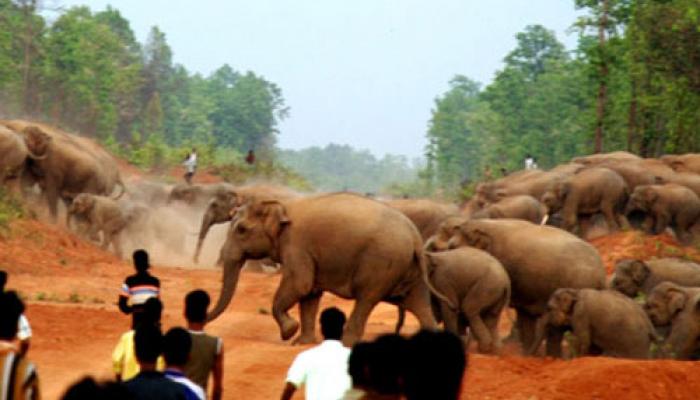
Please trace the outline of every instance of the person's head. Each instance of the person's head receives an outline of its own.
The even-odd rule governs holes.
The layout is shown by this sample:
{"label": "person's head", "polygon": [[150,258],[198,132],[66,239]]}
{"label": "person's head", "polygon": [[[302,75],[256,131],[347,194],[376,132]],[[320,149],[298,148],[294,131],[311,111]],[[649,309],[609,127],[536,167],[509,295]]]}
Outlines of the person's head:
{"label": "person's head", "polygon": [[17,293],[13,291],[0,293],[0,340],[12,340],[16,337],[20,315],[24,312],[24,305]]}
{"label": "person's head", "polygon": [[98,383],[91,377],[84,377],[84,378],[70,386],[63,395],[62,400],[91,400],[95,399],[106,400],[129,400],[133,399],[133,395],[127,390],[125,386],[112,382]]}
{"label": "person's head", "polygon": [[352,380],[352,384],[354,388],[366,390],[370,389],[369,369],[370,359],[373,351],[374,343],[372,342],[358,342],[353,347],[348,360],[348,373]]}
{"label": "person's head", "polygon": [[133,261],[135,269],[139,272],[144,272],[148,270],[150,266],[149,257],[148,253],[142,249],[138,249],[133,252]]}
{"label": "person's head", "polygon": [[527,153],[526,157],[527,159],[531,159],[532,157],[530,153]]}
{"label": "person's head", "polygon": [[384,395],[397,395],[401,394],[407,350],[407,340],[399,335],[391,334],[387,334],[376,339],[370,355],[369,370],[370,389],[376,393]]}
{"label": "person's head", "polygon": [[321,332],[325,339],[330,340],[339,340],[342,338],[343,330],[346,320],[345,314],[339,309],[335,307],[325,308],[321,314],[320,318]]}
{"label": "person's head", "polygon": [[200,290],[195,290],[188,293],[185,298],[185,317],[189,323],[202,323],[206,322],[207,310],[210,304],[210,296],[204,290],[198,289]]}
{"label": "person's head", "polygon": [[155,364],[162,351],[163,343],[163,338],[160,328],[152,325],[142,325],[136,329],[134,336],[134,346],[136,358],[140,364]]}
{"label": "person's head", "polygon": [[163,353],[165,360],[167,366],[171,366],[182,367],[187,363],[192,344],[191,336],[185,329],[177,327],[169,330],[164,337],[163,344]]}
{"label": "person's head", "polygon": [[405,354],[411,355],[405,358],[405,370],[404,391],[408,400],[440,399],[450,400],[459,398],[464,371],[467,365],[467,358],[462,340],[452,333],[423,330],[412,336],[408,342]]}
{"label": "person's head", "polygon": [[160,326],[161,319],[163,306],[161,301],[157,297],[152,297],[147,299],[143,306],[143,310],[141,312],[140,325]]}
{"label": "person's head", "polygon": [[4,292],[5,286],[7,282],[7,275],[6,271],[2,270],[0,270],[0,293]]}

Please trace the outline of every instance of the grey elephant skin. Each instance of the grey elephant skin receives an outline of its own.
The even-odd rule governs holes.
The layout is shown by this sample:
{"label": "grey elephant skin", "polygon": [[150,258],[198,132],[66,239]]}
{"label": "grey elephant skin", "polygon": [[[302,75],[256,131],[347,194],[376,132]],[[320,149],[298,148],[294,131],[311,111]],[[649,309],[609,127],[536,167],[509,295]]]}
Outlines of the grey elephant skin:
{"label": "grey elephant skin", "polygon": [[24,166],[28,154],[26,146],[22,137],[13,131],[0,124],[0,185],[5,185],[9,179],[19,178]]}
{"label": "grey elephant skin", "polygon": [[560,180],[551,185],[541,199],[551,214],[559,212],[563,220],[563,228],[569,231],[574,231],[578,226],[579,217],[583,215],[589,216],[598,213],[602,213],[610,230],[614,230],[628,225],[623,213],[628,197],[627,185],[620,175],[608,168],[591,168],[580,171],[576,174]]}
{"label": "grey elephant skin", "polygon": [[[509,305],[511,289],[509,277],[499,261],[484,251],[467,247],[457,249],[426,254],[432,285],[456,305],[458,309],[453,309],[443,301],[434,298],[436,315],[444,323],[445,329],[457,335],[465,336],[467,326],[477,342],[480,353],[497,353],[501,346],[501,341],[498,331],[498,324],[502,311]],[[396,331],[400,331],[404,315],[400,315]]]}
{"label": "grey elephant skin", "polygon": [[689,173],[700,174],[700,154],[688,153],[689,154],[673,155],[665,155],[659,158],[660,160],[668,165],[676,172],[684,172]]}
{"label": "grey elephant skin", "polygon": [[426,240],[436,232],[442,222],[449,217],[459,215],[459,210],[457,206],[426,199],[397,199],[386,201],[386,204],[398,210],[408,217],[415,225],[420,233],[423,240]]}
{"label": "grey elephant skin", "polygon": [[[560,287],[602,289],[605,284],[605,269],[596,249],[581,239],[560,229],[533,224],[525,221],[508,219],[492,220],[468,220],[455,227],[457,220],[445,221],[445,228],[453,233],[446,246],[450,248],[471,246],[488,252],[501,262],[510,277],[512,290],[511,304],[517,311],[517,326],[524,349],[528,349],[532,345],[536,320],[547,311],[547,303],[552,293]],[[560,355],[561,333],[553,332],[547,339],[549,355]],[[435,237],[427,244],[437,250],[445,249],[445,242]]]}
{"label": "grey elephant skin", "polygon": [[656,338],[654,327],[641,306],[631,299],[614,290],[576,289],[561,288],[555,291],[548,301],[548,312],[538,319],[533,346],[529,349],[528,354],[535,354],[547,330],[570,330],[575,337],[574,349],[577,356],[600,354],[613,357],[644,359],[649,358],[651,346]]}
{"label": "grey elephant skin", "polygon": [[482,209],[471,214],[471,218],[478,219],[482,218],[495,219],[521,219],[538,224],[542,222],[547,213],[547,207],[538,200],[531,196],[527,195],[515,195],[505,197],[494,203],[487,205]]}
{"label": "grey elephant skin", "polygon": [[669,282],[663,282],[655,287],[650,293],[645,304],[646,311],[655,326],[667,330],[668,334],[660,348],[660,356],[670,358],[685,359],[697,359],[700,348],[698,341],[700,337],[700,287],[685,287]]}
{"label": "grey elephant skin", "polygon": [[101,232],[102,236],[101,247],[106,250],[110,244],[113,246],[115,253],[118,257],[122,257],[122,252],[120,234],[127,224],[127,220],[118,203],[112,198],[85,193],[81,193],[74,198],[68,210],[69,218],[76,217],[83,219],[88,224],[88,237],[97,237]]}
{"label": "grey elephant skin", "polygon": [[344,344],[353,344],[362,337],[367,319],[376,304],[383,301],[402,306],[415,315],[423,328],[433,329],[437,326],[430,307],[430,289],[420,235],[411,221],[401,213],[379,202],[355,195],[340,193],[314,196],[282,201],[255,201],[238,208],[235,222],[231,226],[221,253],[224,266],[222,290],[217,303],[208,318],[213,319],[222,313],[232,299],[242,266],[247,259],[258,259],[269,257],[282,264],[281,281],[273,299],[272,313],[280,329],[281,339],[286,340],[292,338],[299,328],[299,323],[288,314],[289,309],[299,302],[301,318],[301,335],[296,342],[306,343],[315,341],[314,325],[321,293],[329,291],[341,297],[355,300],[355,305],[348,319],[343,337]]}
{"label": "grey elephant skin", "polygon": [[612,288],[630,297],[635,297],[640,294],[648,295],[655,286],[665,281],[672,282],[684,286],[700,286],[700,265],[689,261],[675,258],[663,258],[659,259],[646,261],[638,260],[622,260],[617,263],[615,267],[615,271],[611,283]]}
{"label": "grey elephant skin", "polygon": [[235,189],[233,185],[226,183],[200,184],[191,184],[183,183],[174,186],[170,192],[167,202],[170,203],[179,201],[191,206],[204,206],[213,198],[218,194],[232,191]]}
{"label": "grey elephant skin", "polygon": [[259,185],[242,186],[234,188],[217,190],[207,205],[205,212],[203,214],[193,261],[197,264],[205,238],[213,225],[229,222],[233,219],[233,214],[236,208],[251,200],[283,200],[298,197],[298,194],[285,187],[270,185]]}
{"label": "grey elephant skin", "polygon": [[625,211],[628,214],[636,210],[643,211],[646,216],[643,226],[644,230],[652,234],[660,234],[669,227],[673,228],[680,242],[689,243],[692,239],[691,230],[700,218],[700,198],[691,190],[683,186],[675,184],[666,184],[662,185],[643,185],[636,187],[630,198]]}

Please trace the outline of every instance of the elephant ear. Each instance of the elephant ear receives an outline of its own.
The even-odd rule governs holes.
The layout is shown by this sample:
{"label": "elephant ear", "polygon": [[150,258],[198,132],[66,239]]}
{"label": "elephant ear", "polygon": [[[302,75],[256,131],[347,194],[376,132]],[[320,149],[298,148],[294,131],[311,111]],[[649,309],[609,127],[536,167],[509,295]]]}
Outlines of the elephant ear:
{"label": "elephant ear", "polygon": [[573,308],[576,303],[578,299],[578,291],[575,289],[558,289],[555,293],[554,297],[557,299],[558,306],[561,310],[567,314],[570,314],[573,310]]}
{"label": "elephant ear", "polygon": [[490,235],[486,232],[482,230],[478,229],[474,229],[468,232],[464,232],[470,246],[483,250],[488,252],[491,248],[492,244],[492,239]]}
{"label": "elephant ear", "polygon": [[657,191],[656,191],[654,187],[649,186],[645,188],[644,198],[648,206],[652,205],[657,201],[659,196]]}
{"label": "elephant ear", "polygon": [[269,237],[275,240],[278,238],[284,228],[291,222],[283,205],[277,201],[263,201],[261,204],[263,208],[262,214],[264,231]]}
{"label": "elephant ear", "polygon": [[571,190],[571,183],[567,181],[562,181],[564,182],[560,182],[557,186],[557,194],[559,199],[561,200],[566,198],[569,194]]}
{"label": "elephant ear", "polygon": [[650,271],[648,267],[643,261],[639,260],[634,260],[629,266],[629,272],[630,276],[635,283],[636,284],[641,286],[645,280],[646,280],[650,273]]}
{"label": "elephant ear", "polygon": [[[671,316],[675,316],[679,312],[685,308],[686,303],[687,299],[687,295],[682,291],[674,287],[668,289],[666,293],[666,298],[669,311]],[[696,305],[697,308],[697,302]]]}

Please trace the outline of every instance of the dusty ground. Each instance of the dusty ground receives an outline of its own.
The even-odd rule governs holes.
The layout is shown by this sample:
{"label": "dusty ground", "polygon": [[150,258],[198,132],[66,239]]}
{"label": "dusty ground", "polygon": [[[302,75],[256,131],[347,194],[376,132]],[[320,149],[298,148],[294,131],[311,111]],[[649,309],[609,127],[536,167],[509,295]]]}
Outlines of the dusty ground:
{"label": "dusty ground", "polygon": [[[87,373],[103,378],[110,378],[110,353],[120,334],[128,329],[129,319],[118,312],[115,304],[120,283],[132,271],[129,265],[57,228],[32,221],[20,221],[0,237],[0,267],[10,273],[9,287],[18,289],[28,301],[28,316],[35,332],[30,356],[38,365],[44,393],[48,399],[58,398],[67,386]],[[464,386],[465,399],[673,399],[696,398],[700,388],[700,363],[661,361],[634,361],[603,358],[581,358],[571,361],[519,357],[516,348],[506,348],[503,357],[472,355]],[[278,281],[278,276],[244,273],[234,300],[225,313],[207,329],[225,339],[225,398],[267,399],[279,396],[287,368],[294,356],[304,348],[280,342],[276,325],[267,313]],[[161,278],[165,308],[164,328],[183,324],[182,299],[186,291],[202,287],[216,297],[220,275],[218,270],[169,267],[154,267],[154,274]],[[673,255],[696,257],[698,251],[677,248],[670,237],[645,238],[634,233],[623,233],[593,241],[610,267],[615,259],[634,256]],[[396,315],[394,307],[382,305],[372,314],[368,328],[368,336],[392,331]],[[323,306],[333,304],[349,311],[351,303],[326,295]],[[406,333],[416,329],[415,320],[409,320]],[[508,319],[504,318],[502,329],[507,331]]]}

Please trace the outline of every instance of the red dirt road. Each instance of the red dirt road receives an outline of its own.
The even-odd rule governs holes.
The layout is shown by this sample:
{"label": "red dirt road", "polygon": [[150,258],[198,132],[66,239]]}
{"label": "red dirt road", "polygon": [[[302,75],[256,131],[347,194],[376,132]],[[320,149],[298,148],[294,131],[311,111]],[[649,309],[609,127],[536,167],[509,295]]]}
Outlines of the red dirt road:
{"label": "red dirt road", "polygon": [[[122,279],[132,271],[129,265],[57,228],[30,221],[14,223],[10,233],[0,238],[0,267],[10,273],[9,287],[17,289],[28,299],[28,316],[35,331],[30,356],[38,366],[45,398],[57,399],[69,384],[88,373],[102,378],[110,378],[110,354],[121,333],[128,329],[129,319],[118,312],[115,302]],[[520,357],[514,349],[507,348],[502,357],[471,354],[464,387],[464,399],[677,399],[696,398],[700,390],[700,363],[667,361],[636,361],[605,358],[580,358],[571,361]],[[207,329],[225,339],[225,398],[265,399],[278,398],[289,363],[302,348],[281,342],[273,319],[267,314],[279,277],[245,272],[233,301],[226,312]],[[182,297],[191,289],[202,288],[210,292],[214,298],[218,295],[220,272],[216,270],[155,267],[153,273],[161,278],[165,308],[163,324],[165,328],[183,324]],[[635,239],[629,233],[594,240],[608,264],[615,259],[637,255],[646,257],[659,252],[680,252],[694,257],[697,252],[676,249],[666,238]],[[371,315],[367,337],[393,330],[396,316],[395,308],[383,304]],[[322,306],[334,304],[349,312],[351,303],[326,294]],[[411,319],[405,329],[406,334],[416,329],[416,322]],[[503,330],[507,329],[508,320],[504,318]]]}

